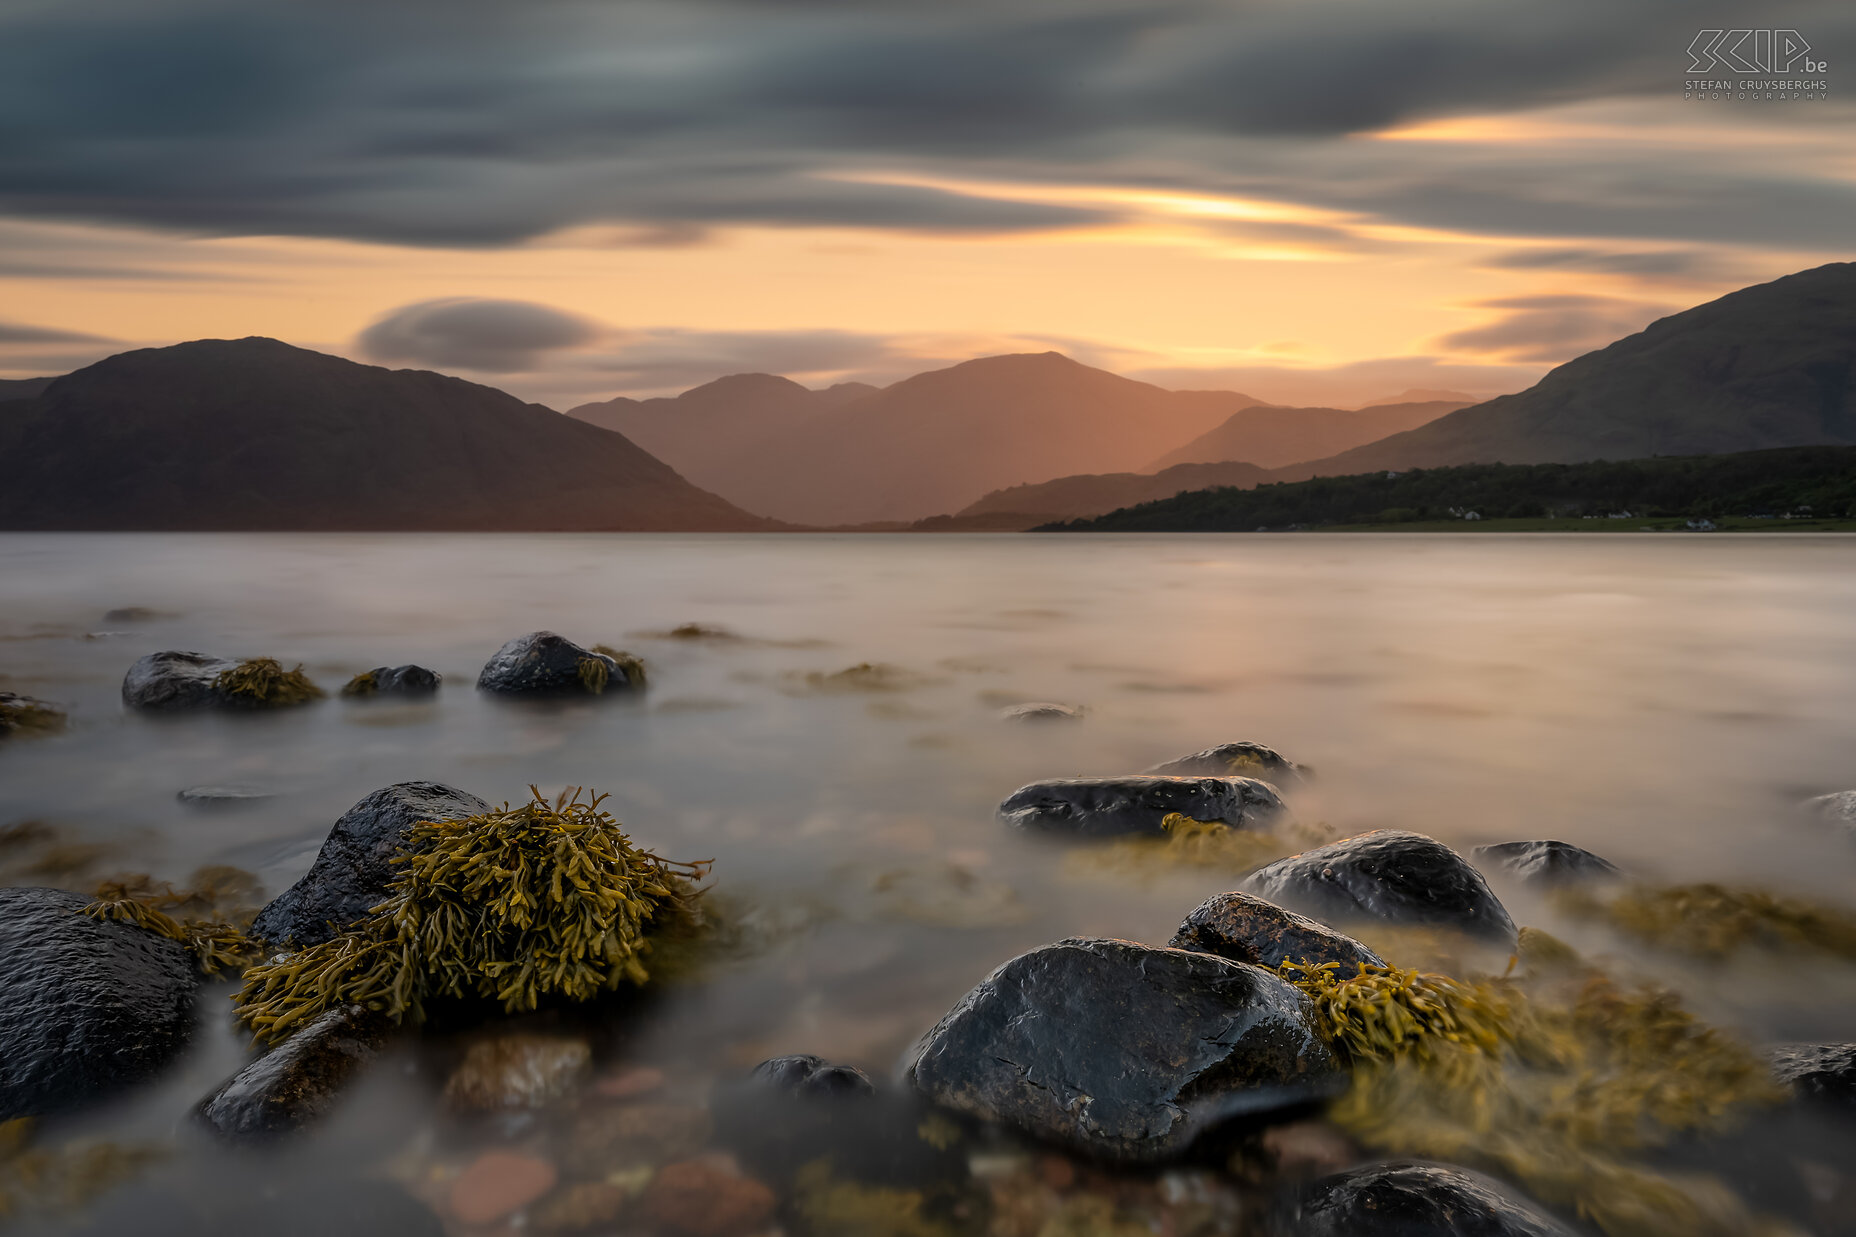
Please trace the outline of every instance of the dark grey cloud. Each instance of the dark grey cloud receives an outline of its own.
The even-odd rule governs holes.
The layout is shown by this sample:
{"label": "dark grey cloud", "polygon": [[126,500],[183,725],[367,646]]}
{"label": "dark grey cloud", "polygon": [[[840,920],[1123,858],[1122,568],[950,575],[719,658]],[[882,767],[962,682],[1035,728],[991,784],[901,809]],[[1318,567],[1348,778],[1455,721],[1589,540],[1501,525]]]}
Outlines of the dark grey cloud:
{"label": "dark grey cloud", "polygon": [[[1820,244],[1846,241],[1856,193],[1825,169],[1802,166],[1783,176],[1672,152],[1586,178],[1546,174],[1518,154],[1511,166],[1471,167],[1434,153],[1366,151],[1343,135],[1411,119],[1605,98],[1673,97],[1696,29],[1750,21],[1743,4],[1714,0],[1557,0],[1553,4],[1491,6],[1481,0],[1301,0],[1018,0],[945,4],[535,0],[519,5],[475,0],[21,0],[0,14],[0,210],[41,217],[126,221],[201,233],[318,235],[432,244],[503,244],[581,222],[626,224],[643,243],[723,223],[844,224],[955,231],[1037,229],[1108,220],[1113,211],[1013,202],[833,178],[833,173],[895,169],[1140,183],[1320,201],[1413,222],[1523,235],[1642,236]],[[1856,11],[1827,0],[1762,5],[1760,24],[1796,26],[1818,47],[1848,46]]]}
{"label": "dark grey cloud", "polygon": [[1705,251],[1688,249],[1637,251],[1618,251],[1571,247],[1554,247],[1511,251],[1490,256],[1483,264],[1494,269],[1517,270],[1577,271],[1651,277],[1671,276],[1708,278],[1717,277],[1724,263],[1719,256]]}
{"label": "dark grey cloud", "polygon": [[0,321],[0,345],[31,344],[74,344],[108,342],[107,337],[81,332]]}
{"label": "dark grey cloud", "polygon": [[1450,351],[1493,354],[1510,361],[1560,363],[1639,331],[1651,321],[1675,311],[1673,307],[1602,297],[1575,295],[1541,295],[1489,299],[1478,303],[1479,308],[1503,311],[1500,317],[1492,323],[1447,334],[1438,341],[1439,346]]}
{"label": "dark grey cloud", "polygon": [[584,319],[545,305],[522,301],[461,297],[423,301],[393,310],[363,330],[356,341],[361,352],[371,360],[473,370],[488,373],[509,373],[534,369],[546,353],[581,346],[598,337],[598,328]]}

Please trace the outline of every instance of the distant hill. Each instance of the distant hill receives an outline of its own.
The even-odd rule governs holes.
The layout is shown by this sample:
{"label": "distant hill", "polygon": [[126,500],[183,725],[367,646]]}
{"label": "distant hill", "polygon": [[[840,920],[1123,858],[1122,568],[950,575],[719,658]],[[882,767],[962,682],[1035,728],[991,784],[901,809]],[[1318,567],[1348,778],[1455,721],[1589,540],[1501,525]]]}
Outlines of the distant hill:
{"label": "distant hill", "polygon": [[1181,492],[1221,486],[1249,487],[1274,478],[1270,471],[1245,462],[1179,464],[1155,474],[1128,473],[1086,474],[994,491],[956,513],[951,521],[976,526],[1029,528],[1047,522],[1102,514],[1123,507],[1174,496]]}
{"label": "distant hill", "polygon": [[1419,388],[1409,388],[1399,394],[1361,403],[1358,408],[1371,408],[1394,404],[1432,402],[1450,402],[1460,407],[1482,402],[1478,396],[1447,389]]}
{"label": "distant hill", "polygon": [[[732,401],[710,391],[699,400],[645,401],[638,407],[588,406],[573,413],[621,426],[661,451],[666,461],[748,510],[803,524],[836,525],[912,520],[957,510],[995,489],[1078,474],[1126,471],[1182,444],[1259,401],[1235,392],[1173,392],[1080,364],[1055,352],[984,358],[919,375],[822,409],[817,394],[759,375],[748,400]],[[644,427],[646,416],[680,417],[691,415],[690,429]]]}
{"label": "distant hill", "polygon": [[1423,425],[1474,401],[1435,401],[1373,405],[1359,410],[1261,405],[1241,410],[1215,428],[1154,461],[1149,468],[1156,470],[1179,464],[1241,460],[1265,468],[1275,468],[1330,455]]}
{"label": "distant hill", "polygon": [[6,486],[0,488],[0,529],[289,529],[735,530],[767,527],[767,523],[700,489],[626,438],[484,386],[433,373],[366,366],[263,338],[200,341],[119,354],[51,382],[36,397],[0,403],[0,457],[8,462]]}
{"label": "distant hill", "polygon": [[1807,507],[1815,518],[1856,518],[1856,446],[1816,446],[1699,456],[1537,465],[1464,465],[1391,474],[1383,471],[1262,485],[1249,489],[1223,488],[1197,491],[1064,525],[1061,531],[1247,532],[1262,528],[1398,523],[1452,518],[1452,512],[1474,511],[1482,518],[1541,518],[1630,513],[1635,517],[1780,515]]}
{"label": "distant hill", "polygon": [[38,377],[23,379],[0,379],[0,402],[36,396],[54,381],[55,377]]}
{"label": "distant hill", "polygon": [[1723,453],[1793,445],[1856,443],[1856,263],[1835,263],[1752,286],[1653,323],[1642,331],[1555,368],[1532,387],[1451,413],[1414,430],[1285,470],[1290,476],[1321,476],[1477,462],[1523,463]]}

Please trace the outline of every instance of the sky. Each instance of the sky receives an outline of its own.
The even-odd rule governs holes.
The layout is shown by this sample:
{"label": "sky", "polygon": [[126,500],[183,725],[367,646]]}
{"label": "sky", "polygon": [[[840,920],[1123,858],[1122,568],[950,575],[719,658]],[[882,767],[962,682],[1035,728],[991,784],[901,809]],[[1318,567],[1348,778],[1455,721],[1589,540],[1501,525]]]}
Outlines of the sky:
{"label": "sky", "polygon": [[[111,353],[195,338],[264,335],[374,363],[453,372],[559,408],[610,396],[672,393],[734,371],[779,372],[811,386],[895,379],[983,354],[1050,350],[1169,387],[1237,389],[1273,402],[1354,404],[1419,387],[1489,394],[1525,387],[1551,366],[1731,289],[1851,255],[1856,204],[1856,78],[1840,70],[1856,41],[1856,4],[1693,0],[983,0],[673,0],[0,0],[0,377],[63,373]],[[1829,84],[1803,98],[1684,97],[1690,79],[1754,81],[1723,66],[1690,72],[1698,33],[1755,26],[1794,31],[1807,47],[1783,79]]]}

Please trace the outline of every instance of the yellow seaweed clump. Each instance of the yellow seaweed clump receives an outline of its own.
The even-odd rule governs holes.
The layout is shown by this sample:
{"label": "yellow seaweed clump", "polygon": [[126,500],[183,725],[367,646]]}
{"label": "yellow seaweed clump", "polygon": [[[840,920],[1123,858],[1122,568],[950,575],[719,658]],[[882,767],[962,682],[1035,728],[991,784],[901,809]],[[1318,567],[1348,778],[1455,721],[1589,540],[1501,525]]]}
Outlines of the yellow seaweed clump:
{"label": "yellow seaweed clump", "polygon": [[578,787],[550,802],[531,786],[531,802],[457,819],[415,824],[385,900],[335,938],[250,968],[236,1000],[240,1019],[260,1038],[274,1042],[334,1005],[360,1004],[397,1020],[422,1021],[426,1002],[439,996],[497,999],[510,1012],[533,1009],[547,996],[583,1001],[627,983],[644,984],[650,931],[689,923],[708,862],[671,862],[635,846],[595,793],[584,800]]}
{"label": "yellow seaweed clump", "polygon": [[643,659],[633,654],[602,644],[596,644],[592,651],[610,658],[616,663],[628,686],[635,689],[646,687],[646,671]]}
{"label": "yellow seaweed clump", "polygon": [[1668,1176],[1629,1162],[1629,1154],[1657,1148],[1681,1133],[1723,1130],[1746,1108],[1782,1098],[1754,1052],[1684,1011],[1672,993],[1653,988],[1625,989],[1594,969],[1570,965],[1571,951],[1543,937],[1522,947],[1548,964],[1522,976],[1470,981],[1390,967],[1363,967],[1353,978],[1338,978],[1334,963],[1310,968],[1286,963],[1282,973],[1313,1000],[1322,1032],[1353,1062],[1353,1085],[1331,1116],[1363,1144],[1377,1149],[1481,1166],[1520,1183],[1543,1202],[1571,1208],[1611,1237],[1653,1237],[1678,1232],[1706,1237],[1747,1237],[1772,1231],[1721,1183],[1709,1178]]}
{"label": "yellow seaweed clump", "polygon": [[1305,849],[1315,835],[1291,837],[1269,830],[1234,828],[1221,822],[1200,821],[1178,813],[1168,813],[1161,821],[1166,836],[1120,838],[1104,845],[1071,851],[1064,859],[1066,871],[1088,875],[1104,875],[1120,879],[1131,873],[1151,877],[1186,868],[1208,869],[1241,877],[1275,860]]}
{"label": "yellow seaweed clump", "polygon": [[359,697],[377,694],[379,687],[375,674],[371,670],[354,675],[343,687],[340,694],[344,697]]}
{"label": "yellow seaweed clump", "polygon": [[282,707],[300,704],[322,697],[325,693],[308,678],[300,664],[287,671],[273,658],[245,659],[234,667],[219,673],[214,680],[214,687],[233,703],[261,707]]}
{"label": "yellow seaweed clump", "polygon": [[125,923],[179,942],[192,953],[202,973],[210,975],[249,964],[259,956],[260,949],[244,932],[257,911],[251,904],[260,893],[255,878],[239,869],[217,865],[198,869],[184,891],[140,873],[99,883],[85,912],[89,917]]}
{"label": "yellow seaweed clump", "polygon": [[67,719],[63,713],[34,698],[9,692],[0,692],[0,739],[15,734],[49,734],[64,729]]}
{"label": "yellow seaweed clump", "polygon": [[1636,884],[1605,898],[1582,889],[1566,889],[1556,896],[1556,905],[1566,913],[1601,920],[1626,935],[1655,946],[1714,960],[1723,959],[1743,947],[1787,950],[1805,947],[1847,959],[1856,959],[1856,913],[1798,898],[1779,896],[1761,890],[1733,888],[1712,883],[1664,887]]}

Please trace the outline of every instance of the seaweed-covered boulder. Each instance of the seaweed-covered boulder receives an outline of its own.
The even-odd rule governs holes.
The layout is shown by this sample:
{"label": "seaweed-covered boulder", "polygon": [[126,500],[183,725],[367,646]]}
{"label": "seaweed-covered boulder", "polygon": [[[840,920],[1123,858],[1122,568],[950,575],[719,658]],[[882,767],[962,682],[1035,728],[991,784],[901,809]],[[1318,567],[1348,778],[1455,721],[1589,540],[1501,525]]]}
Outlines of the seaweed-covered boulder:
{"label": "seaweed-covered boulder", "polygon": [[438,690],[442,677],[437,672],[415,664],[405,664],[395,667],[378,667],[355,676],[342,688],[342,695],[349,698],[383,695],[414,696],[430,695]]}
{"label": "seaweed-covered boulder", "polygon": [[1840,1110],[1856,1117],[1856,1043],[1796,1043],[1778,1045],[1769,1051],[1768,1057],[1775,1080],[1791,1088],[1796,1098],[1806,1103]]}
{"label": "seaweed-covered boulder", "polygon": [[299,1130],[325,1115],[355,1076],[377,1055],[390,1029],[386,1017],[357,1005],[333,1008],[313,1020],[279,1046],[252,1061],[200,1103],[195,1116],[219,1135],[234,1141],[262,1141]]}
{"label": "seaweed-covered boulder", "polygon": [[404,843],[412,827],[419,822],[455,819],[489,811],[491,806],[476,796],[439,783],[410,781],[371,792],[338,820],[307,874],[263,908],[252,924],[252,934],[274,946],[308,946],[331,939],[339,928],[358,919],[384,899],[387,885],[394,875],[390,861]]}
{"label": "seaweed-covered boulder", "polygon": [[644,686],[640,663],[634,657],[615,657],[604,652],[588,650],[553,632],[537,631],[508,641],[484,666],[477,683],[479,690],[515,695],[599,694],[610,689],[627,690]]}
{"label": "seaweed-covered boulder", "polygon": [[1248,894],[1234,891],[1215,895],[1190,913],[1170,942],[1170,947],[1208,953],[1273,970],[1290,961],[1306,966],[1335,962],[1341,977],[1355,975],[1361,966],[1385,966],[1383,959],[1356,940],[1315,921]]}
{"label": "seaweed-covered boulder", "polygon": [[1609,861],[1583,848],[1558,840],[1529,840],[1479,846],[1473,852],[1475,859],[1485,867],[1498,867],[1526,884],[1548,886],[1620,876],[1619,869]]}
{"label": "seaweed-covered boulder", "polygon": [[44,734],[63,729],[66,719],[62,712],[33,697],[0,690],[0,739],[19,734]]}
{"label": "seaweed-covered boulder", "polygon": [[999,805],[998,816],[1014,826],[1076,837],[1101,837],[1133,834],[1165,837],[1163,819],[1174,812],[1202,822],[1219,822],[1237,828],[1264,823],[1284,811],[1284,804],[1274,788],[1262,781],[1238,777],[1134,777],[1058,779],[1030,784],[1015,791]]}
{"label": "seaweed-covered boulder", "polygon": [[1036,949],[1005,963],[962,999],[919,1044],[905,1070],[917,1089],[936,1104],[1113,1162],[1159,1162],[1178,1156],[1201,1131],[1238,1114],[1271,1111],[1331,1094],[1343,1078],[1329,1049],[1314,1029],[1312,1005],[1303,994],[1271,972],[1211,955],[1115,940],[1073,938]]}
{"label": "seaweed-covered boulder", "polygon": [[88,899],[65,891],[41,888],[0,888],[0,1121],[69,1108],[156,1074],[185,1046],[193,1029],[197,975],[193,959],[178,942],[126,924],[85,916]]}
{"label": "seaweed-covered boulder", "polygon": [[1312,775],[1312,770],[1284,757],[1270,747],[1250,740],[1224,744],[1153,766],[1145,771],[1149,775],[1176,776],[1237,776],[1254,777],[1280,784],[1297,783]]}
{"label": "seaweed-covered boulder", "polygon": [[237,660],[184,651],[165,651],[147,655],[137,660],[127,672],[122,688],[122,698],[129,707],[145,709],[176,709],[210,707],[222,703],[222,695],[216,685],[221,674],[237,669]]}
{"label": "seaweed-covered boulder", "polygon": [[1305,1187],[1277,1211],[1272,1228],[1281,1237],[1457,1237],[1570,1237],[1567,1229],[1509,1196],[1500,1184],[1483,1175],[1447,1165],[1411,1162],[1396,1162],[1365,1167],[1323,1178]]}
{"label": "seaweed-covered boulder", "polygon": [[1406,831],[1384,830],[1345,839],[1272,863],[1252,874],[1244,883],[1245,891],[1325,921],[1375,920],[1399,924],[1446,927],[1513,946],[1516,933],[1511,917],[1480,874],[1450,848],[1426,836]]}

